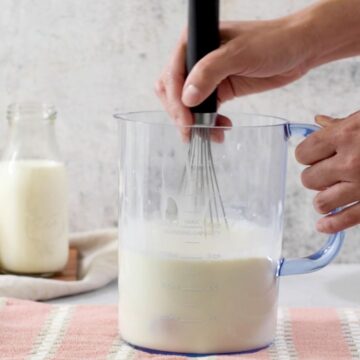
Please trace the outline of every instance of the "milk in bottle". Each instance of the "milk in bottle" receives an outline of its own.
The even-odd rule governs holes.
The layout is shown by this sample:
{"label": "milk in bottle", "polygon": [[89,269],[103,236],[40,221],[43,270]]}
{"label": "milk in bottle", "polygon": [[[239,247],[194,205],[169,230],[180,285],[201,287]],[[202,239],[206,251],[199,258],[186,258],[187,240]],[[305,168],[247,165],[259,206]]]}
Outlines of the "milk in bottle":
{"label": "milk in bottle", "polygon": [[56,113],[53,107],[45,105],[31,103],[10,105],[8,112],[8,118],[10,127],[9,140],[0,162],[0,264],[2,272],[32,275],[49,275],[63,269],[66,264],[68,256],[68,221],[67,198],[67,184],[65,166],[59,159],[54,130],[54,124]]}

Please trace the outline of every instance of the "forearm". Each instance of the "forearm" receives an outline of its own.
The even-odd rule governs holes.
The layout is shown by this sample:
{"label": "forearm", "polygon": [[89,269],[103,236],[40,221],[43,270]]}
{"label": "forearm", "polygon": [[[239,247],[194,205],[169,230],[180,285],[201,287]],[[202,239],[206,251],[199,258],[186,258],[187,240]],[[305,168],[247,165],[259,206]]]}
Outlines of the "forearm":
{"label": "forearm", "polygon": [[336,60],[353,56],[360,55],[360,0],[322,0],[314,5],[288,17],[288,21],[297,29],[301,36],[305,39],[309,52],[306,66],[310,69],[319,65]]}

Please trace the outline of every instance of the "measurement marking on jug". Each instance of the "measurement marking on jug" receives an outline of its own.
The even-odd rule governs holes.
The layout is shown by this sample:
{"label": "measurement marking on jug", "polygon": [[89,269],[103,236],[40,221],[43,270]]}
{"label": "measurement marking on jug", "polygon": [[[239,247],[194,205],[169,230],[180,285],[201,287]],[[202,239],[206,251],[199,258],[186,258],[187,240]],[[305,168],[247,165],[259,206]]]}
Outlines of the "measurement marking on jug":
{"label": "measurement marking on jug", "polygon": [[221,259],[221,255],[217,253],[209,253],[207,256],[208,259],[211,260],[216,260]]}
{"label": "measurement marking on jug", "polygon": [[182,284],[167,282],[162,282],[161,285],[163,289],[174,290],[183,292],[194,293],[198,293],[213,292],[218,290],[220,285],[216,284],[212,284],[201,286],[182,285]]}
{"label": "measurement marking on jug", "polygon": [[178,318],[177,321],[186,325],[196,324],[205,323],[217,321],[219,319],[215,316],[211,315],[210,316],[200,319],[181,318]]}
{"label": "measurement marking on jug", "polygon": [[188,260],[199,261],[203,259],[201,256],[186,256],[185,255],[184,260]]}

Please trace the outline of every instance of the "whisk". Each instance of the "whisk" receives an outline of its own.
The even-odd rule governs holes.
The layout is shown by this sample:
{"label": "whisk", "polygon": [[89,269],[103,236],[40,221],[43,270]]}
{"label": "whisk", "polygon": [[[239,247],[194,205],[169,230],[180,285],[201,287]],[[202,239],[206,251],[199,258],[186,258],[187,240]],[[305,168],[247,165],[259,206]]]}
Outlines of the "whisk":
{"label": "whisk", "polygon": [[[206,234],[213,234],[216,229],[223,225],[228,225],[220,190],[216,174],[214,161],[212,153],[212,145],[210,139],[211,127],[215,125],[217,114],[217,94],[215,90],[203,103],[191,109],[195,119],[195,126],[191,131],[187,163],[184,173],[181,189],[184,210],[182,214],[182,218],[187,226]],[[219,46],[219,0],[189,0],[188,42],[187,51],[187,71],[189,72],[200,59]]]}
{"label": "whisk", "polygon": [[187,229],[202,235],[212,235],[224,225],[228,226],[226,215],[216,174],[210,139],[210,128],[206,127],[194,127],[191,133],[189,149],[186,167],[184,171],[182,182],[182,212],[179,217],[183,221],[182,225],[186,224]]}

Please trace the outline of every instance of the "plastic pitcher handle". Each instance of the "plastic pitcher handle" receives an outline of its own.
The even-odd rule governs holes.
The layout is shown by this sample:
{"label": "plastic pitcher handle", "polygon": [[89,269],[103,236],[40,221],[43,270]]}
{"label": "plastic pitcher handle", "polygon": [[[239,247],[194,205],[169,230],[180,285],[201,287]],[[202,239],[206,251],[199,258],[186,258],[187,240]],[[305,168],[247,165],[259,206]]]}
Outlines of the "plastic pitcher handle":
{"label": "plastic pitcher handle", "polygon": [[[319,250],[308,257],[289,259],[282,258],[279,263],[278,272],[279,276],[309,273],[320,269],[329,264],[337,255],[342,245],[345,234],[343,231],[330,235],[324,246]],[[288,125],[288,132],[289,136],[294,135],[302,135],[304,138],[320,128],[318,126],[307,124],[293,123]]]}

